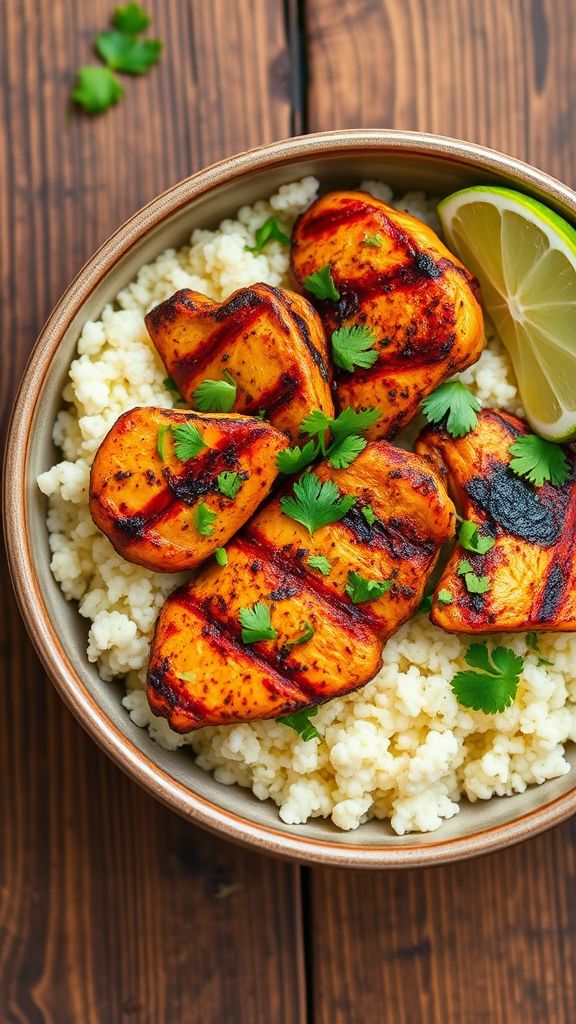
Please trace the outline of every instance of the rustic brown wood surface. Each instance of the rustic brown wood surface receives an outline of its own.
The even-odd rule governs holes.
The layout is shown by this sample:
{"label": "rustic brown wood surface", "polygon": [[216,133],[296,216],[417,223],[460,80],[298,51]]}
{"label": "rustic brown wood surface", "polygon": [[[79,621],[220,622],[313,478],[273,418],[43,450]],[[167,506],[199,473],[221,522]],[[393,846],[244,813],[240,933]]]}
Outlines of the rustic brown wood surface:
{"label": "rustic brown wood surface", "polygon": [[[576,828],[570,823],[526,845],[476,862],[427,871],[386,874],[297,869],[235,848],[191,827],[154,803],[107,761],[70,717],[38,667],[8,589],[4,562],[0,638],[2,737],[0,751],[0,1022],[24,1024],[244,1024],[354,1024],[392,1021],[396,1024],[572,1024],[576,1017]],[[571,60],[576,34],[574,6],[566,0],[482,0],[306,0],[149,0],[156,34],[165,41],[165,57],[147,78],[127,81],[123,103],[99,119],[68,116],[65,99],[75,67],[90,62],[92,38],[105,26],[114,3],[109,0],[80,4],[67,0],[6,2],[0,6],[0,77],[3,99],[0,156],[0,399],[3,421],[36,332],[66,284],[98,244],[132,211],[174,181],[220,156],[297,131],[353,126],[394,126],[459,135],[513,152],[574,184],[576,96]]]}

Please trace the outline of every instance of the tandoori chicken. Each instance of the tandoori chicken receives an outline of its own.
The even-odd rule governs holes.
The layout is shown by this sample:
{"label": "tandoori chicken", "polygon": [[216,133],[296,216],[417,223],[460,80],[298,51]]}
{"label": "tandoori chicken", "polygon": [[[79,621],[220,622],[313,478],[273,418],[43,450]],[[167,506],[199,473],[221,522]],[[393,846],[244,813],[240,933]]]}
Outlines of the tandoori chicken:
{"label": "tandoori chicken", "polygon": [[265,413],[270,422],[297,443],[301,421],[315,407],[332,416],[334,410],[326,342],[321,322],[312,305],[300,295],[263,284],[256,284],[239,290],[223,303],[218,303],[197,292],[182,290],[150,311],[146,318],[149,333],[170,375],[188,404],[196,408],[197,389],[205,380],[230,381],[237,390],[232,407],[234,411],[256,416]]}
{"label": "tandoori chicken", "polygon": [[195,567],[221,547],[245,523],[268,493],[277,475],[276,454],[287,446],[287,438],[269,424],[254,418],[235,415],[203,415],[198,413],[146,407],[134,409],[121,415],[98,449],[91,473],[89,502],[92,518],[124,558],[157,571],[174,572]]}
{"label": "tandoori chicken", "polygon": [[340,407],[379,408],[382,414],[368,434],[369,438],[391,437],[414,416],[423,398],[448,377],[477,361],[484,345],[483,316],[475,292],[477,283],[454,255],[442,243],[431,228],[407,213],[398,211],[366,193],[339,191],[322,196],[297,220],[292,237],[292,271],[297,282],[316,305],[333,346],[337,373],[337,396]]}
{"label": "tandoori chicken", "polygon": [[[348,469],[336,471],[325,461],[269,501],[227,547],[227,565],[205,565],[191,581],[168,598],[158,619],[149,665],[147,696],[154,712],[167,718],[174,731],[186,731],[207,725],[276,717],[311,707],[365,684],[380,668],[383,643],[414,613],[444,541],[454,533],[455,513],[438,473],[417,456],[381,441],[369,444]],[[312,518],[340,505],[338,518],[317,527]]]}
{"label": "tandoori chicken", "polygon": [[437,625],[454,632],[479,633],[504,631],[549,630],[567,631],[576,629],[576,457],[565,448],[570,467],[569,479],[562,485],[547,483],[537,487],[508,468],[512,457],[510,447],[517,438],[531,432],[524,421],[498,410],[483,409],[479,414],[477,429],[456,440],[443,429],[429,427],[422,432],[415,448],[437,468],[447,470],[450,491],[464,519],[476,525],[480,542],[468,546],[485,549],[482,554],[457,545],[438,584],[434,597],[431,618]]}

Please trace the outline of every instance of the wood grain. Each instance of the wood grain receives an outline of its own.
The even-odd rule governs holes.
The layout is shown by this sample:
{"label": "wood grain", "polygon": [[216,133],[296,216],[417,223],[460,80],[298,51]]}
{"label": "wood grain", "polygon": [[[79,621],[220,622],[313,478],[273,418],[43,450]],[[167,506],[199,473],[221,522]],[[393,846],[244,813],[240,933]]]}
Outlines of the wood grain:
{"label": "wood grain", "polygon": [[[0,678],[3,729],[0,756],[0,1021],[21,1024],[239,1024],[302,1021],[303,988],[298,869],[248,853],[207,836],[162,808],[116,770],[69,716],[36,662],[8,588],[6,563],[1,561]],[[35,335],[61,292],[91,252],[134,210],[174,181],[224,155],[289,133],[291,114],[286,77],[286,47],[282,4],[276,0],[146,3],[166,52],[159,66],[143,79],[126,79],[123,103],[101,118],[91,119],[67,111],[67,94],[77,65],[96,62],[91,52],[92,40],[107,24],[113,5],[109,0],[54,0],[50,5],[24,0],[1,7],[0,62],[3,104],[0,155],[0,305],[2,310],[0,397],[3,421]]]}
{"label": "wood grain", "polygon": [[[573,1024],[576,1013],[576,883],[574,849],[576,829],[572,822],[524,846],[475,862],[417,873],[371,874],[317,871],[308,877],[314,1024],[347,1024],[351,1021],[391,1020],[398,1024],[528,1024]],[[486,0],[475,4],[454,0],[314,0],[306,5],[309,131],[362,126],[424,130],[469,139],[518,155],[574,185],[576,160],[576,81],[573,71],[576,18],[574,5],[560,0]]]}
{"label": "wood grain", "polygon": [[386,127],[434,132],[478,142],[527,160],[573,184],[576,164],[576,77],[573,72],[574,43],[576,35],[576,5],[565,0],[484,0],[480,3],[455,0],[315,0],[306,5],[309,131],[348,127]]}

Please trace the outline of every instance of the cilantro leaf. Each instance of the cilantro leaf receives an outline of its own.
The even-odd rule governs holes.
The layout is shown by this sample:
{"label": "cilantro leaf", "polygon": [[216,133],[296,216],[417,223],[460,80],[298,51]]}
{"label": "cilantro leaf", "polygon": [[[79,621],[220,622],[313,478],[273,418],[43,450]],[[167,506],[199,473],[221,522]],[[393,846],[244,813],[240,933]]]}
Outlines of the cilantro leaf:
{"label": "cilantro leaf", "polygon": [[308,559],[307,564],[312,568],[316,569],[324,576],[328,576],[332,568],[330,561],[324,556],[313,556]]}
{"label": "cilantro leaf", "polygon": [[228,471],[224,471],[218,474],[217,479],[218,488],[223,495],[231,499],[235,499],[242,485],[243,479],[246,479],[246,474],[243,476],[235,472]]}
{"label": "cilantro leaf", "polygon": [[122,97],[124,91],[119,79],[107,68],[86,66],[78,69],[77,73],[76,84],[71,93],[71,98],[89,114],[98,114],[106,111]]}
{"label": "cilantro leaf", "polygon": [[286,641],[284,645],[287,648],[291,648],[298,645],[302,645],[308,643],[313,637],[315,633],[315,629],[309,621],[305,621],[302,625],[302,633],[294,639]]}
{"label": "cilantro leaf", "polygon": [[422,401],[422,410],[429,421],[433,423],[439,423],[446,419],[445,428],[450,435],[455,438],[461,437],[476,428],[478,419],[476,414],[481,409],[481,403],[469,390],[466,386],[459,381],[449,381],[442,384]]}
{"label": "cilantro leaf", "polygon": [[114,12],[112,22],[115,28],[121,32],[130,35],[138,34],[143,31],[149,26],[151,19],[138,3],[130,3],[125,6],[116,8]]}
{"label": "cilantro leaf", "polygon": [[216,561],[219,566],[224,567],[228,564],[228,555],[226,549],[223,547],[217,547],[214,552],[214,556]]}
{"label": "cilantro leaf", "polygon": [[346,592],[354,604],[378,599],[392,587],[392,580],[387,580],[381,581],[368,579],[353,571],[349,571],[348,576],[348,581],[345,588]]}
{"label": "cilantro leaf", "polygon": [[455,675],[451,682],[452,689],[459,702],[464,706],[489,714],[494,714],[504,711],[515,699],[521,672],[524,664],[523,659],[508,648],[497,646],[490,655],[485,644],[471,644],[465,655],[466,663],[479,671],[462,670]]}
{"label": "cilantro leaf", "polygon": [[166,390],[172,394],[180,400],[182,400],[181,394],[177,386],[170,376],[164,379],[163,384]]}
{"label": "cilantro leaf", "polygon": [[321,738],[320,734],[313,724],[308,719],[314,716],[318,713],[318,707],[303,710],[292,715],[280,717],[277,720],[295,731],[301,736],[304,741],[308,741],[314,738]]}
{"label": "cilantro leaf", "polygon": [[255,246],[245,246],[245,249],[258,255],[269,240],[276,240],[285,246],[290,246],[290,238],[280,227],[276,217],[271,216],[255,231]]}
{"label": "cilantro leaf", "polygon": [[124,31],[111,30],[98,35],[95,42],[95,47],[98,54],[110,68],[126,73],[139,75],[144,73],[158,61],[163,45],[161,41],[148,39],[141,40],[132,35],[127,35]]}
{"label": "cilantro leaf", "polygon": [[328,450],[327,455],[330,464],[336,469],[344,469],[349,467],[367,445],[367,441],[362,437],[354,435],[350,435],[333,443]]}
{"label": "cilantro leaf", "polygon": [[210,536],[214,533],[215,527],[215,522],[217,518],[217,513],[210,510],[205,503],[200,503],[197,507],[195,513],[195,524],[198,531],[202,536]]}
{"label": "cilantro leaf", "polygon": [[171,428],[175,443],[175,451],[177,458],[183,461],[193,458],[207,447],[197,426],[191,423],[186,422],[181,424],[176,425]]}
{"label": "cilantro leaf", "polygon": [[373,234],[364,234],[361,244],[366,246],[378,248],[382,246],[383,242],[383,237],[380,233]]}
{"label": "cilantro leaf", "polygon": [[373,347],[376,338],[373,330],[365,325],[354,325],[349,327],[343,327],[333,332],[331,339],[333,360],[337,366],[352,373],[356,367],[368,369],[378,360],[378,352]]}
{"label": "cilantro leaf", "polygon": [[463,575],[471,573],[473,574],[474,570],[470,562],[464,559],[459,565],[457,572],[458,575]]}
{"label": "cilantro leaf", "polygon": [[343,518],[358,499],[352,495],[341,495],[338,486],[331,480],[321,481],[317,475],[311,472],[307,472],[293,485],[294,497],[286,496],[281,499],[281,506],[283,513],[305,526],[311,534],[318,529]]}
{"label": "cilantro leaf", "polygon": [[458,538],[460,544],[464,549],[477,554],[484,554],[494,546],[495,540],[489,536],[480,536],[476,524],[465,519],[461,524],[459,531]]}
{"label": "cilantro leaf", "polygon": [[242,627],[241,635],[243,643],[248,644],[266,640],[273,640],[277,638],[277,631],[272,627],[269,607],[262,602],[257,602],[249,608],[243,608],[239,610],[239,620]]}
{"label": "cilantro leaf", "polygon": [[201,382],[194,392],[192,398],[194,407],[199,411],[208,412],[229,412],[233,407],[237,394],[237,386],[230,374],[225,374],[228,380],[216,380],[208,379]]}
{"label": "cilantro leaf", "polygon": [[311,439],[302,447],[296,446],[284,450],[278,453],[276,457],[276,465],[279,471],[287,475],[299,472],[311,463],[318,455],[321,447]]}
{"label": "cilantro leaf", "polygon": [[374,512],[371,505],[367,505],[361,508],[361,512],[369,526],[373,526],[377,522],[378,518]]}
{"label": "cilantro leaf", "polygon": [[[529,648],[536,654],[541,655],[536,632],[530,632],[526,634],[526,641]],[[540,665],[552,666],[554,663],[540,656],[537,663],[539,667]]]}
{"label": "cilantro leaf", "polygon": [[491,588],[490,578],[486,576],[479,576],[473,572],[471,573],[466,573],[464,577],[465,585],[468,592],[474,594],[482,594],[487,593]]}
{"label": "cilantro leaf", "polygon": [[444,604],[449,604],[453,603],[453,596],[449,590],[443,588],[439,590],[437,597],[439,603]]}
{"label": "cilantro leaf", "polygon": [[332,278],[331,265],[327,265],[305,278],[303,282],[304,288],[311,293],[318,299],[329,299],[336,303],[340,298],[340,293],[337,289]]}
{"label": "cilantro leaf", "polygon": [[165,435],[169,428],[169,425],[165,424],[158,427],[157,436],[157,452],[161,460],[164,461],[164,441]]}
{"label": "cilantro leaf", "polygon": [[432,607],[433,594],[428,594],[423,596],[423,597],[415,612],[416,615],[430,613]]}
{"label": "cilantro leaf", "polygon": [[535,434],[519,435],[508,450],[514,457],[509,464],[509,468],[518,475],[525,478],[536,486],[541,487],[546,481],[556,486],[566,483],[570,476],[570,466],[564,450],[561,445],[545,440]]}
{"label": "cilantro leaf", "polygon": [[300,429],[305,433],[314,436],[323,436],[327,430],[331,431],[334,443],[353,434],[358,434],[372,426],[380,416],[380,410],[371,408],[359,412],[348,406],[337,417],[333,418],[328,416],[320,410],[314,410],[302,421]]}

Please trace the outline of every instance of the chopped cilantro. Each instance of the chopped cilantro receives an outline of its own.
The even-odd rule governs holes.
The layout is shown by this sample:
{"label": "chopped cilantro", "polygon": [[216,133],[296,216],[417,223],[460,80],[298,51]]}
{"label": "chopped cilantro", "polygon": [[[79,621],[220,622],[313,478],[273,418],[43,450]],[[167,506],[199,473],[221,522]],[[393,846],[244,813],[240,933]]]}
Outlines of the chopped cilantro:
{"label": "chopped cilantro", "polygon": [[216,561],[219,566],[224,567],[228,564],[228,555],[226,549],[223,547],[217,547],[214,553],[214,556]]}
{"label": "chopped cilantro", "polygon": [[217,518],[217,513],[210,510],[205,503],[200,503],[197,507],[195,513],[195,524],[198,531],[202,536],[210,536],[214,533],[215,527],[215,522]]}
{"label": "chopped cilantro", "polygon": [[169,425],[166,424],[159,427],[157,433],[157,452],[161,460],[164,461],[164,443],[165,435],[169,428]]}
{"label": "chopped cilantro", "polygon": [[354,435],[350,435],[332,443],[327,452],[327,458],[334,469],[347,469],[362,451],[366,448],[367,442],[364,438]]}
{"label": "chopped cilantro", "polygon": [[335,285],[332,276],[330,263],[327,265],[305,278],[303,282],[304,288],[311,293],[318,299],[328,299],[336,303],[340,298],[340,294]]}
{"label": "chopped cilantro", "polygon": [[304,741],[308,741],[314,738],[321,738],[319,733],[315,727],[308,719],[314,716],[318,713],[318,708],[315,707],[310,709],[306,709],[288,716],[284,716],[277,719],[277,720],[295,731],[301,736]]}
{"label": "chopped cilantro", "polygon": [[290,238],[280,227],[278,223],[277,218],[272,216],[267,219],[262,226],[257,229],[255,233],[255,246],[250,246],[246,245],[245,248],[249,251],[258,254],[262,251],[267,242],[272,240],[277,241],[286,246],[290,246]]}
{"label": "chopped cilantro", "polygon": [[518,475],[525,478],[535,485],[539,487],[548,482],[556,486],[565,484],[570,476],[570,466],[565,452],[561,445],[545,440],[535,434],[519,435],[509,448],[510,453],[513,457],[509,464],[510,469]]}
{"label": "chopped cilantro", "polygon": [[315,629],[310,622],[307,621],[302,624],[302,633],[295,638],[291,640],[286,641],[284,647],[291,648],[298,645],[302,645],[307,643],[311,640],[315,633]]}
{"label": "chopped cilantro", "polygon": [[244,643],[249,644],[265,640],[273,640],[277,638],[277,631],[272,627],[269,607],[262,602],[256,602],[252,607],[239,609],[239,620],[242,627],[241,636]]}
{"label": "chopped cilantro", "polygon": [[311,535],[318,529],[331,523],[342,519],[356,502],[356,497],[352,495],[341,495],[338,487],[334,481],[330,480],[322,481],[315,473],[307,472],[293,485],[294,496],[286,496],[281,499],[281,506],[283,513],[306,527]]}
{"label": "chopped cilantro", "polygon": [[134,36],[118,30],[111,30],[98,35],[95,43],[96,51],[109,68],[129,74],[141,75],[147,72],[159,59],[163,45],[159,40],[145,39],[139,39]]}
{"label": "chopped cilantro", "polygon": [[223,495],[231,499],[235,499],[242,485],[243,477],[236,472],[224,471],[218,474],[217,479],[218,488]]}
{"label": "chopped cilantro", "polygon": [[171,427],[175,443],[175,451],[177,458],[183,461],[193,458],[207,447],[197,426],[189,422],[185,422]]}
{"label": "chopped cilantro", "polygon": [[308,559],[307,563],[310,567],[319,571],[323,576],[327,576],[331,573],[332,566],[329,560],[324,556],[312,556]]}
{"label": "chopped cilantro", "polygon": [[361,512],[369,526],[373,526],[377,521],[378,518],[374,512],[371,505],[367,505],[361,508]]}
{"label": "chopped cilantro", "polygon": [[478,671],[463,670],[458,672],[451,681],[451,687],[461,705],[489,714],[495,714],[503,711],[512,704],[516,696],[519,680],[524,664],[523,659],[507,647],[496,647],[490,656],[486,643],[473,643],[468,648],[464,658],[467,664]]}
{"label": "chopped cilantro", "polygon": [[425,398],[422,404],[422,410],[429,421],[433,423],[439,423],[445,420],[445,428],[452,437],[458,438],[463,436],[475,428],[478,420],[477,413],[481,406],[479,401],[464,384],[457,380],[443,383],[438,388]]}
{"label": "chopped cilantro", "polygon": [[362,245],[378,248],[382,246],[383,242],[383,237],[379,232],[374,234],[365,234],[362,240]]}
{"label": "chopped cilantro", "polygon": [[355,572],[351,571],[348,574],[348,581],[345,588],[346,592],[354,604],[378,599],[392,587],[393,580],[387,580],[381,581],[368,579]]}
{"label": "chopped cilantro", "polygon": [[449,604],[453,603],[453,596],[449,590],[443,588],[439,590],[437,597],[439,603],[444,604]]}
{"label": "chopped cilantro", "polygon": [[492,537],[479,535],[478,529],[477,525],[470,521],[464,520],[461,524],[459,531],[458,538],[459,542],[464,549],[473,553],[484,554],[494,546],[495,541]]}
{"label": "chopped cilantro", "polygon": [[144,31],[151,24],[151,18],[142,8],[138,3],[130,3],[126,5],[116,8],[114,12],[112,22],[115,28],[121,32],[130,35],[134,35]]}
{"label": "chopped cilantro", "polygon": [[284,450],[278,453],[276,457],[276,465],[280,472],[287,474],[293,474],[299,472],[311,463],[318,456],[320,449],[320,445],[311,440],[302,447],[296,446]]}
{"label": "chopped cilantro", "polygon": [[373,330],[365,325],[355,325],[348,327],[343,327],[333,332],[331,339],[333,360],[337,366],[352,373],[356,367],[367,369],[374,365],[378,358],[378,352],[373,347],[376,338]]}
{"label": "chopped cilantro", "polygon": [[194,406],[197,410],[205,412],[230,412],[235,402],[237,394],[237,386],[231,375],[225,371],[226,380],[216,380],[208,379],[201,382],[194,392],[192,397]]}
{"label": "chopped cilantro", "polygon": [[76,83],[71,93],[71,98],[89,114],[97,114],[102,113],[118,102],[124,92],[122,84],[109,68],[86,66],[78,68],[76,78]]}

